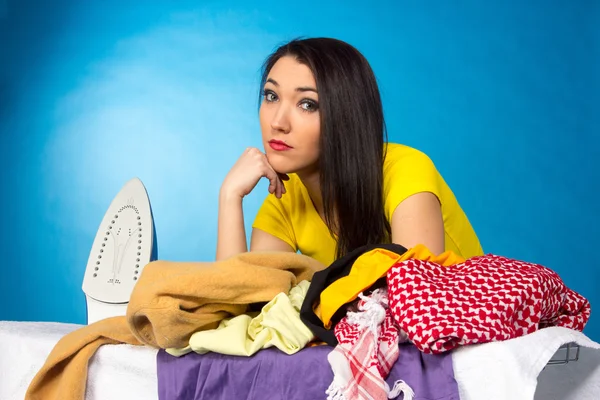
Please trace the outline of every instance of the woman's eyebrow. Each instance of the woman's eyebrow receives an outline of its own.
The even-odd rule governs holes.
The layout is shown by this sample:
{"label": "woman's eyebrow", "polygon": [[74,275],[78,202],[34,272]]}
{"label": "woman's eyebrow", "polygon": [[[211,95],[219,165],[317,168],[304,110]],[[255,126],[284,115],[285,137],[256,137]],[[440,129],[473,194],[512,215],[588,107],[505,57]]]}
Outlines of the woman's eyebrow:
{"label": "woman's eyebrow", "polygon": [[[310,91],[314,92],[318,94],[318,91],[314,88],[304,86],[306,87],[297,87],[295,90],[298,92],[305,92]],[[268,83],[271,83],[277,87],[279,87],[279,86],[278,82],[271,78],[269,78],[265,81]]]}

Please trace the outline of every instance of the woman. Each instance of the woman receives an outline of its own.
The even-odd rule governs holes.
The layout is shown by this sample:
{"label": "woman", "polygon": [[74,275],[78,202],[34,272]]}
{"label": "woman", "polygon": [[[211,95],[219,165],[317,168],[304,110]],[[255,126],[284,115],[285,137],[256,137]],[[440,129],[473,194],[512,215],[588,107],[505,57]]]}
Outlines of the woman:
{"label": "woman", "polygon": [[217,260],[248,251],[242,212],[242,198],[251,192],[263,176],[270,181],[269,192],[253,224],[250,251],[299,251],[328,265],[351,250],[363,245],[393,242],[409,248],[421,243],[437,254],[449,249],[466,258],[483,254],[477,236],[453,194],[428,157],[416,149],[383,141],[386,134],[382,105],[376,79],[366,59],[353,46],[338,40],[323,37],[292,41],[278,48],[264,63],[261,86],[262,98],[259,113],[264,151],[250,147],[244,152],[225,178],[220,191],[218,227]]}

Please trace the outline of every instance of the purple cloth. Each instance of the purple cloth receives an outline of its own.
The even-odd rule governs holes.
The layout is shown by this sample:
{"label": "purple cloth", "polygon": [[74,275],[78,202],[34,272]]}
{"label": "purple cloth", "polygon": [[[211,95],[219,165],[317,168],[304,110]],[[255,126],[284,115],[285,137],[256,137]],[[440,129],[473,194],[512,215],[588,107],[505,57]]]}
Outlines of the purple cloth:
{"label": "purple cloth", "polygon": [[[159,400],[166,400],[275,399],[303,400],[308,399],[326,399],[325,392],[334,378],[327,357],[332,348],[328,346],[307,347],[293,355],[287,355],[275,348],[264,349],[250,357],[230,356],[213,353],[204,354],[190,353],[179,358],[171,356],[162,350],[157,354],[157,367]],[[396,380],[403,379],[415,392],[415,400],[460,400],[457,384],[454,377],[451,354],[431,355],[421,353],[411,344],[401,344],[399,358],[390,372],[387,382],[392,386]]]}

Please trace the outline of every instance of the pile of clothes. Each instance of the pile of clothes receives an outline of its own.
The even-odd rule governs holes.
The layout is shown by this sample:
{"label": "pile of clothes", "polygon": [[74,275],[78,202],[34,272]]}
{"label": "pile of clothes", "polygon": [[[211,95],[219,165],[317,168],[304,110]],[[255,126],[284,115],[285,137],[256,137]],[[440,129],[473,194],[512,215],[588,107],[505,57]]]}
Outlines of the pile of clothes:
{"label": "pile of clothes", "polygon": [[181,262],[155,261],[145,267],[132,293],[126,316],[107,318],[68,334],[59,341],[29,386],[25,400],[56,398],[78,400],[84,398],[88,362],[100,345],[126,343],[164,349],[176,358],[190,352],[202,353],[209,352],[249,356],[264,348],[275,347],[288,354],[294,354],[308,345],[323,344],[333,346],[328,359],[335,376],[327,392],[329,400],[391,398],[403,393],[405,400],[410,400],[414,392],[403,380],[397,380],[390,388],[385,379],[399,356],[399,343],[410,342],[423,353],[443,353],[462,345],[510,339],[530,333],[547,326],[561,326],[582,331],[590,316],[590,305],[586,299],[566,287],[556,273],[542,266],[493,255],[486,255],[465,260],[450,252],[438,256],[431,254],[423,245],[407,250],[400,245],[385,245],[360,247],[327,267],[308,257],[296,253],[278,252],[244,253],[221,262]]}
{"label": "pile of clothes", "polygon": [[391,389],[384,381],[398,355],[398,343],[409,341],[424,353],[437,354],[451,350],[459,346],[505,340],[526,335],[547,326],[559,326],[582,331],[590,316],[590,304],[585,298],[567,287],[556,273],[543,266],[489,254],[465,260],[450,251],[437,256],[421,245],[409,250],[397,244],[359,247],[324,270],[315,273],[301,310],[301,318],[317,337],[335,348],[328,359],[334,372],[334,380],[328,391],[329,399],[393,398],[403,391],[405,400],[410,399],[413,392],[400,380]]}

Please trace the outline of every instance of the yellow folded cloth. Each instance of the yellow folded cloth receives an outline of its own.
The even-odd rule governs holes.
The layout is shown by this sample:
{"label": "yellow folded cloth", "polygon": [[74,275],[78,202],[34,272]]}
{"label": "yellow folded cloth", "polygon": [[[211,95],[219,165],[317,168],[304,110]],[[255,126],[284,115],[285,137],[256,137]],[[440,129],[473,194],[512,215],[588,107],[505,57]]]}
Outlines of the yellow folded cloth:
{"label": "yellow folded cloth", "polygon": [[274,346],[287,354],[293,354],[305,347],[315,337],[300,319],[299,312],[310,283],[302,280],[298,285],[291,289],[289,294],[281,293],[263,307],[260,313],[246,314],[240,315],[230,319],[223,320],[216,329],[200,331],[192,334],[188,346],[180,349],[171,348],[166,350],[171,355],[180,356],[193,351],[200,354],[211,352],[231,355],[248,356],[255,354],[258,350]]}

